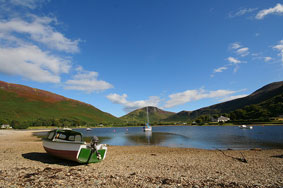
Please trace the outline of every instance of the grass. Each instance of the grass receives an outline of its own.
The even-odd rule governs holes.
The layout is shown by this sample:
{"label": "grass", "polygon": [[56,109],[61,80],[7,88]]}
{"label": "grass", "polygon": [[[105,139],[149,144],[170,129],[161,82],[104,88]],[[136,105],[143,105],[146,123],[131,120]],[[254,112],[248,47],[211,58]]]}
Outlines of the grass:
{"label": "grass", "polygon": [[120,120],[110,114],[103,112],[92,106],[87,104],[72,100],[68,100],[56,102],[49,102],[31,99],[19,96],[15,93],[0,89],[0,119],[11,121],[11,120],[24,121],[34,121],[39,118],[46,119],[58,119],[63,118],[80,120],[91,123],[112,122],[120,122]]}

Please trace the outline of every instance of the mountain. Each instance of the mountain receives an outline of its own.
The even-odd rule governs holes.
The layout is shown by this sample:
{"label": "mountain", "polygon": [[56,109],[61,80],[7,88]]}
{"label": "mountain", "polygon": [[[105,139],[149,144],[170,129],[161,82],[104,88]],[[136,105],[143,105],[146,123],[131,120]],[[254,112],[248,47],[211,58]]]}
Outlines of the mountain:
{"label": "mountain", "polygon": [[40,118],[43,119],[61,119],[63,118],[95,123],[108,122],[120,122],[120,120],[112,115],[104,112],[100,110],[89,104],[84,103],[76,100],[71,99],[46,91],[29,87],[23,85],[7,83],[0,80],[0,119],[9,121],[13,120],[22,121],[28,120],[33,121]]}
{"label": "mountain", "polygon": [[185,117],[187,116],[188,120],[196,118],[199,116],[204,115],[209,115],[218,114],[229,113],[236,110],[244,108],[245,106],[262,104],[262,106],[268,106],[268,103],[273,102],[273,100],[268,102],[269,99],[276,98],[277,101],[279,99],[277,98],[281,98],[283,91],[283,81],[279,81],[281,82],[275,82],[267,85],[257,90],[248,96],[241,98],[225,102],[202,108],[199,109],[186,114],[184,111],[180,112],[169,118],[167,120],[173,119],[175,121],[186,121]]}
{"label": "mountain", "polygon": [[257,104],[248,105],[243,108],[230,112],[229,115],[232,120],[244,120],[263,121],[261,122],[267,121],[271,118],[278,117],[282,115],[283,115],[283,93]]}
{"label": "mountain", "polygon": [[[102,111],[89,104],[88,104],[46,91],[25,86],[17,84],[13,84],[0,81],[0,121],[3,120],[9,121],[13,120],[22,121],[34,121],[38,119],[54,119],[67,119],[77,121],[83,121],[89,123],[120,123],[124,121],[131,123],[131,122],[142,123],[146,122],[146,114],[147,108],[142,108],[129,113],[121,118],[117,118],[110,114]],[[178,113],[170,112],[162,110],[156,107],[148,106],[149,118],[151,123],[156,122],[167,122],[188,121],[196,118],[201,115],[210,115],[228,113],[237,117],[244,114],[246,118],[262,116],[265,115],[265,117],[277,115],[282,115],[283,111],[283,81],[269,84],[257,90],[248,96],[241,98],[213,105],[193,111],[182,111]]]}
{"label": "mountain", "polygon": [[162,120],[165,122],[175,122],[182,121],[186,121],[191,118],[190,117],[190,116],[192,112],[190,111],[183,111],[179,112],[168,117],[168,118]]}
{"label": "mountain", "polygon": [[158,108],[156,107],[150,106],[148,107],[146,107],[139,109],[133,111],[120,118],[121,120],[129,122],[146,122],[147,120],[147,108],[148,108],[149,118],[150,122],[157,122],[163,119],[165,119],[175,114],[174,112],[165,111]]}

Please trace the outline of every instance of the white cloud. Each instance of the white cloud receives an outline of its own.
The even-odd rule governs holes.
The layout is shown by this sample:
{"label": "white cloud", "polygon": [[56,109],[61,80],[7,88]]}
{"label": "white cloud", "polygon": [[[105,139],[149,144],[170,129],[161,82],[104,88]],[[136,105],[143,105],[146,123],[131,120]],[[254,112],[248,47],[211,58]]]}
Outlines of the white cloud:
{"label": "white cloud", "polygon": [[144,107],[149,106],[158,106],[158,105],[160,102],[160,98],[156,96],[150,96],[148,100],[130,101],[127,100],[127,94],[120,95],[115,93],[113,94],[109,94],[107,97],[110,101],[116,104],[119,104],[123,106],[125,111],[128,112]]}
{"label": "white cloud", "polygon": [[278,45],[273,46],[273,50],[274,49],[280,52],[278,55],[281,56],[282,63],[283,65],[283,40],[281,40]]}
{"label": "white cloud", "polygon": [[241,61],[233,57],[228,57],[227,59],[230,63],[237,64],[241,63]]}
{"label": "white cloud", "polygon": [[76,69],[78,72],[77,74],[72,77],[74,78],[70,80],[66,80],[64,89],[71,90],[77,90],[84,91],[88,93],[90,93],[96,91],[103,91],[114,87],[109,83],[105,81],[96,79],[98,78],[98,73],[93,71],[86,71],[80,66]]}
{"label": "white cloud", "polygon": [[282,6],[279,2],[275,7],[267,9],[264,9],[258,12],[255,18],[258,19],[262,19],[266,16],[270,14],[283,14],[283,4]]}
{"label": "white cloud", "polygon": [[279,44],[274,46],[273,45],[273,49],[275,49],[281,51],[283,50],[283,40],[279,41]]}
{"label": "white cloud", "polygon": [[244,94],[243,95],[239,95],[231,96],[226,97],[218,101],[220,102],[224,102],[236,99],[241,98],[248,96],[249,95]]}
{"label": "white cloud", "polygon": [[10,0],[10,3],[14,5],[19,6],[25,7],[30,9],[34,9],[38,7],[38,6],[44,2],[44,0]]}
{"label": "white cloud", "polygon": [[218,73],[222,72],[228,68],[224,66],[225,67],[219,67],[221,68],[214,69],[214,73]]}
{"label": "white cloud", "polygon": [[245,47],[243,48],[241,48],[237,49],[236,53],[239,55],[243,57],[248,55],[249,53],[249,48]]}
{"label": "white cloud", "polygon": [[231,43],[228,48],[230,50],[237,55],[237,58],[231,56],[226,59],[230,64],[221,67],[213,70],[213,75],[212,73],[211,77],[214,77],[214,73],[220,73],[226,70],[232,66],[233,66],[234,70],[234,72],[237,72],[239,68],[239,64],[242,63],[246,63],[246,61],[243,61],[238,58],[241,58],[247,56],[250,54],[249,49],[248,47],[244,47],[238,42],[233,42],[235,43]]}
{"label": "white cloud", "polygon": [[[57,22],[56,19],[47,17],[40,17],[29,14],[29,16],[21,18],[17,16],[9,19],[0,19],[0,72],[6,74],[20,76],[27,79],[39,82],[61,83],[61,74],[68,73],[71,68],[71,58],[60,55],[54,55],[54,51],[63,51],[68,53],[79,52],[78,44],[78,40],[74,41],[67,38],[61,33],[57,32],[51,25]],[[19,1],[11,1],[10,3],[20,4],[18,6],[32,6],[34,1],[28,1],[23,2]],[[47,51],[45,47],[50,49]]]}
{"label": "white cloud", "polygon": [[244,57],[248,55],[249,55],[250,51],[249,53],[249,48],[247,47],[243,47],[242,44],[241,46],[239,42],[235,42],[231,44],[230,43],[229,49],[231,50],[239,56]]}
{"label": "white cloud", "polygon": [[79,40],[71,40],[65,37],[62,33],[55,31],[51,24],[57,21],[56,19],[47,17],[38,17],[34,15],[30,17],[30,21],[24,20],[20,18],[15,18],[8,20],[0,20],[0,33],[1,33],[7,36],[16,36],[13,34],[22,34],[22,37],[27,37],[32,40],[43,44],[47,46],[51,49],[62,51],[70,53],[78,52],[79,50],[78,46]]}
{"label": "white cloud", "polygon": [[242,9],[234,13],[230,13],[229,16],[231,18],[232,18],[245,15],[246,14],[253,12],[258,9],[256,8],[245,8],[243,9]]}
{"label": "white cloud", "polygon": [[272,57],[264,57],[264,61],[267,62],[271,61],[272,59]]}
{"label": "white cloud", "polygon": [[165,108],[169,108],[184,104],[193,101],[195,101],[207,98],[215,98],[227,96],[232,94],[236,92],[237,91],[225,90],[208,91],[202,90],[204,89],[200,89],[198,90],[189,90],[182,92],[174,94],[169,95],[170,100],[167,101],[164,107]]}
{"label": "white cloud", "polygon": [[49,54],[49,53],[43,51],[36,46],[32,45],[23,45],[25,46],[5,48],[0,48],[0,72],[7,74],[14,75],[18,75],[31,80],[39,82],[46,82],[59,83],[60,79],[59,73],[68,73],[70,66],[69,61]]}
{"label": "white cloud", "polygon": [[229,46],[233,49],[237,49],[241,47],[241,45],[237,42],[233,43]]}

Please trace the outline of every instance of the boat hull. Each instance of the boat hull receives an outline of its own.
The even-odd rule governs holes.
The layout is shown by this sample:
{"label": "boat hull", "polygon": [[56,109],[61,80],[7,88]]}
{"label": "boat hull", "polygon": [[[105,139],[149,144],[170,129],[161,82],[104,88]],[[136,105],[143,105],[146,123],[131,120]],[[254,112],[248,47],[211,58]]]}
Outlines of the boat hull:
{"label": "boat hull", "polygon": [[43,146],[46,152],[51,155],[61,158],[81,163],[87,163],[85,162],[94,163],[101,161],[106,157],[107,148],[105,145],[101,145],[103,144],[98,145],[98,151],[101,156],[100,160],[99,158],[98,158],[96,153],[95,152],[91,152],[91,148],[88,148],[86,144],[84,143],[55,142],[54,141],[44,140],[43,142]]}
{"label": "boat hull", "polygon": [[143,129],[145,132],[150,131],[152,131],[152,127],[144,127]]}
{"label": "boat hull", "polygon": [[74,151],[60,150],[55,150],[50,148],[44,147],[44,148],[47,153],[57,157],[73,161],[80,162],[77,159],[78,151]]}

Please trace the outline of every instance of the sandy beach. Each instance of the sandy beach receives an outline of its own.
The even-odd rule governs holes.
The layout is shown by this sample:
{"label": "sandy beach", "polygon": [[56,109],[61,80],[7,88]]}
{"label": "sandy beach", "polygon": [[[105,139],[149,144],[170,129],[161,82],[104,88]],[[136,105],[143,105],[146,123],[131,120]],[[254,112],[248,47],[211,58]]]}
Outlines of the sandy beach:
{"label": "sandy beach", "polygon": [[[100,163],[95,164],[83,165],[55,158],[46,154],[42,146],[41,139],[32,136],[33,130],[26,131],[0,130],[0,187],[90,187],[196,187],[283,187],[283,150],[252,150],[242,151],[224,150],[226,151],[174,148],[147,146],[109,146],[107,155],[105,160]],[[247,163],[240,161],[244,157],[247,161]]]}

